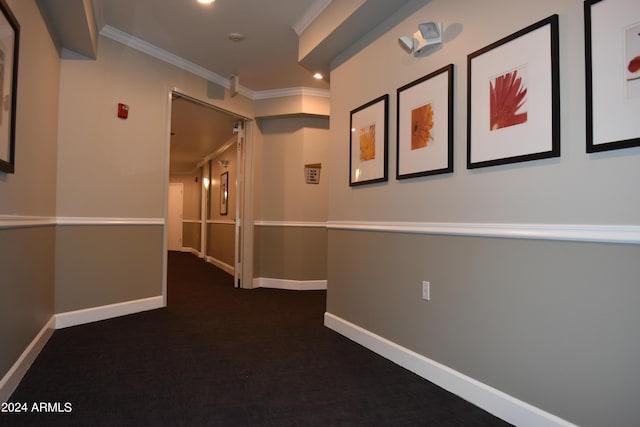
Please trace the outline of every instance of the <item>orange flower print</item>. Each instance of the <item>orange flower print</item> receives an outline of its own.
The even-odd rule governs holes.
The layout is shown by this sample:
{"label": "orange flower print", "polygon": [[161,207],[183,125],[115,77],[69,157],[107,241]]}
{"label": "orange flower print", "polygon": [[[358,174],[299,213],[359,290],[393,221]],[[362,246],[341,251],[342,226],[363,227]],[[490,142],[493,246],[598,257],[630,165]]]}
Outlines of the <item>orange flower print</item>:
{"label": "orange flower print", "polygon": [[360,129],[360,161],[369,161],[375,159],[375,124]]}
{"label": "orange flower print", "polygon": [[499,76],[490,82],[490,130],[495,130],[524,123],[527,121],[527,113],[524,108],[526,101],[527,89],[524,85],[521,76],[518,76],[518,71],[516,70]]}
{"label": "orange flower print", "polygon": [[433,140],[433,137],[431,133],[434,123],[433,122],[433,110],[431,104],[427,104],[412,110],[411,116],[411,150],[414,150],[427,147],[429,141]]}

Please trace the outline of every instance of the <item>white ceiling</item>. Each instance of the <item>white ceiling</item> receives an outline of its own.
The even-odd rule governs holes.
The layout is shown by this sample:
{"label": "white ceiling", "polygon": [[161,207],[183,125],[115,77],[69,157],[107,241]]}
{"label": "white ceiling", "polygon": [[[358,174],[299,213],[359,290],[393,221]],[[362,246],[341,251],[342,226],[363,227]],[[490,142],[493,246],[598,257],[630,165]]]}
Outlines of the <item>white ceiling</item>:
{"label": "white ceiling", "polygon": [[[99,30],[105,25],[116,29],[178,56],[228,79],[232,75],[239,75],[240,85],[254,91],[268,90],[292,87],[306,87],[328,89],[328,81],[314,79],[311,71],[298,64],[298,35],[293,27],[304,18],[306,13],[318,0],[218,0],[208,5],[202,5],[193,0],[94,0]],[[228,40],[229,33],[242,33],[246,38],[239,42]]]}
{"label": "white ceiling", "polygon": [[[276,0],[269,2],[262,0],[217,0],[211,5],[202,5],[193,0],[94,0],[99,29],[110,27],[162,49],[227,79],[238,74],[240,85],[254,92],[292,87],[330,88],[328,81],[314,79],[311,71],[298,64],[298,35],[293,28],[318,0]],[[174,97],[172,105],[170,164],[170,174],[191,174],[199,163],[233,139],[233,129],[238,119],[233,116],[182,97]],[[228,38],[229,33],[241,33],[245,40],[236,43]]]}
{"label": "white ceiling", "polygon": [[[313,71],[302,66],[301,62],[328,73],[330,60],[338,56],[344,57],[348,47],[357,42],[361,49],[363,41],[381,35],[369,31],[385,20],[384,32],[431,0],[217,0],[211,5],[201,5],[195,0],[64,0],[36,0],[51,34],[59,48],[89,57],[96,58],[98,48],[95,30],[108,37],[140,41],[153,50],[163,51],[206,70],[216,83],[227,86],[231,75],[239,75],[240,90],[250,94],[273,90],[299,87],[329,90],[328,75],[323,81],[312,78]],[[183,98],[173,102],[172,119],[171,173],[190,173],[202,159],[227,143],[237,118]],[[320,27],[312,51],[306,51],[303,60],[299,61],[299,35],[308,26],[313,28],[313,19],[324,10],[328,11],[332,8],[343,13],[333,25]],[[228,33],[242,33],[245,39],[240,42],[229,41]]]}
{"label": "white ceiling", "polygon": [[228,143],[235,141],[233,129],[238,124],[238,119],[232,115],[214,108],[208,107],[190,99],[174,95],[172,102],[170,158],[170,174],[188,174],[193,173],[198,164],[204,159],[223,147]]}

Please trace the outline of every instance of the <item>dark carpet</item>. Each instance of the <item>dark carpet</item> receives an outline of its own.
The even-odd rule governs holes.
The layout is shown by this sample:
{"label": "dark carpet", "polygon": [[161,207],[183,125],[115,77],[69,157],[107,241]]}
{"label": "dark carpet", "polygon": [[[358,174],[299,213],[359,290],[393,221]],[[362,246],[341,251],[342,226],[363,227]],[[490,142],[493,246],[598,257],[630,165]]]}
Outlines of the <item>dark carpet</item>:
{"label": "dark carpet", "polygon": [[168,273],[168,308],[160,309],[56,331],[11,398],[12,403],[26,403],[28,413],[0,413],[0,425],[21,426],[441,426],[502,426],[507,424],[476,407],[324,327],[326,291],[242,290],[233,288],[231,276],[190,254],[170,253]]}

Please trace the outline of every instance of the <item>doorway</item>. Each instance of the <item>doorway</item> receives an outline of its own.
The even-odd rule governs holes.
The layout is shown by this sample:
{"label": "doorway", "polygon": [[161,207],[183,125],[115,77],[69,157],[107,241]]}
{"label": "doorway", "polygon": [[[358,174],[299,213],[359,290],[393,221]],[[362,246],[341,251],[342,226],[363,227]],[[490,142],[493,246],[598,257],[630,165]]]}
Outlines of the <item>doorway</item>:
{"label": "doorway", "polygon": [[183,188],[184,187],[183,183],[169,182],[167,218],[167,250],[172,251],[179,251],[182,249],[183,233],[183,211],[184,207]]}
{"label": "doorway", "polygon": [[[183,183],[184,211],[182,222],[183,240],[180,250],[193,253],[234,276],[234,287],[253,288],[252,271],[253,256],[252,177],[253,152],[251,132],[253,124],[251,120],[192,97],[173,89],[170,94],[169,117],[169,171],[168,186],[179,182]],[[169,250],[169,226],[165,238]],[[165,260],[165,295],[166,299],[166,264]]]}

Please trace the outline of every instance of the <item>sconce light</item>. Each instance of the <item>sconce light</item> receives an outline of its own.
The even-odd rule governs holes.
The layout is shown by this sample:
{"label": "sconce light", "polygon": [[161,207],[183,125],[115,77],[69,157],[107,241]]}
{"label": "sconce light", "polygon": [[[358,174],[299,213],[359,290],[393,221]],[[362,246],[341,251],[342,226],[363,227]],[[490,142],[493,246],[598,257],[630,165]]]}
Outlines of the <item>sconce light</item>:
{"label": "sconce light", "polygon": [[205,177],[203,180],[203,184],[206,190],[207,188],[208,190],[210,183],[210,182],[209,178]]}
{"label": "sconce light", "polygon": [[400,44],[408,53],[413,53],[416,57],[426,55],[435,49],[434,48],[442,44],[442,32],[443,24],[440,22],[427,22],[418,25],[419,29],[412,37],[402,36],[398,39]]}
{"label": "sconce light", "polygon": [[219,160],[218,163],[221,167],[227,168],[229,164],[229,161],[227,160]]}

